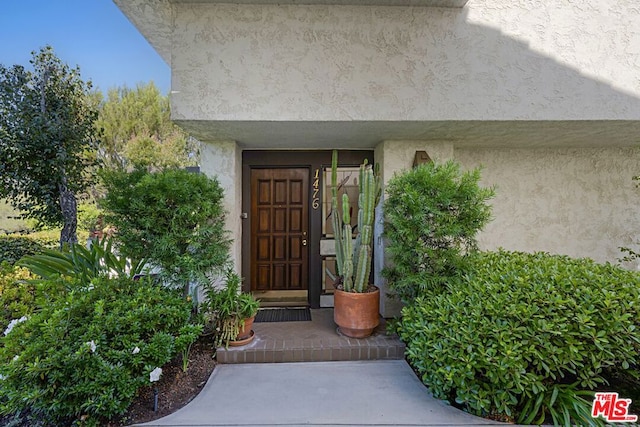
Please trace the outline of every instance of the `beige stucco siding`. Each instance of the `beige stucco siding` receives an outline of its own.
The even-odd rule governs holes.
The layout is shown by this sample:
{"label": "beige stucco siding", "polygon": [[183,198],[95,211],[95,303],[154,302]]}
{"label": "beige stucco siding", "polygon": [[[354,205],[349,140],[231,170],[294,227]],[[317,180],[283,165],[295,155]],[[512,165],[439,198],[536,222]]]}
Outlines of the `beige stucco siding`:
{"label": "beige stucco siding", "polygon": [[196,3],[174,4],[172,59],[173,116],[179,120],[343,121],[410,120],[536,120],[637,119],[640,115],[640,79],[637,74],[640,50],[640,11],[632,0],[554,0],[548,1],[510,0],[508,7],[503,0],[471,0],[464,9],[368,6],[237,5]]}
{"label": "beige stucco siding", "polygon": [[201,172],[210,177],[215,177],[224,191],[223,205],[226,213],[226,228],[229,233],[228,237],[233,240],[231,245],[230,256],[231,261],[238,271],[240,271],[241,261],[241,236],[242,226],[240,218],[242,198],[242,176],[241,172],[242,166],[242,152],[235,141],[210,141],[202,144],[200,149],[201,159]]}
{"label": "beige stucco siding", "polygon": [[482,166],[482,184],[496,187],[496,198],[492,201],[494,218],[480,237],[481,247],[488,249],[504,248],[525,251],[545,251],[579,257],[589,257],[601,262],[614,261],[622,255],[617,247],[632,245],[640,240],[640,192],[632,178],[640,172],[640,148],[624,148],[486,149],[456,149],[453,157],[467,169]]}

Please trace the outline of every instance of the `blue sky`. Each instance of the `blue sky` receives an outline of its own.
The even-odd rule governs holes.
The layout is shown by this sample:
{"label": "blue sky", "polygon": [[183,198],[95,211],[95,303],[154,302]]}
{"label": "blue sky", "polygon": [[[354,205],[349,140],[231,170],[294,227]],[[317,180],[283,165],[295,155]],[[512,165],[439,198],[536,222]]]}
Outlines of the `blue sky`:
{"label": "blue sky", "polygon": [[28,66],[32,51],[37,50],[46,45],[51,45],[60,59],[71,66],[79,65],[83,80],[91,80],[95,88],[105,91],[111,88],[124,85],[134,87],[138,83],[153,81],[163,94],[168,94],[170,87],[170,71],[167,65],[137,30],[120,11],[111,0],[0,0],[0,64],[7,66],[18,64]]}

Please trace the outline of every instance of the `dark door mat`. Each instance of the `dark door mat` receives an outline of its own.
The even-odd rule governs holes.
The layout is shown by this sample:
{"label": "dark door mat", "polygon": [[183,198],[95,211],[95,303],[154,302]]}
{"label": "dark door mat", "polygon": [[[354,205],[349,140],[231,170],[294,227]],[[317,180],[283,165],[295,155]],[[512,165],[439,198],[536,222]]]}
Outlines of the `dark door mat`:
{"label": "dark door mat", "polygon": [[256,315],[255,322],[277,322],[300,321],[311,321],[311,315],[309,307],[305,308],[274,308],[260,309]]}

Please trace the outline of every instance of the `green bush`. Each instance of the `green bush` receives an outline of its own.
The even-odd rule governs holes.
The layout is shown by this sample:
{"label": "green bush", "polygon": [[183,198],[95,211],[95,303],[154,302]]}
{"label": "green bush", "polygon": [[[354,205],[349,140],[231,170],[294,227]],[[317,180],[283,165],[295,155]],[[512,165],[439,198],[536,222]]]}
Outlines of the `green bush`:
{"label": "green bush", "polygon": [[636,374],[634,367],[640,351],[640,275],[609,264],[602,265],[586,259],[574,259],[542,253],[529,254],[500,251],[476,254],[470,258],[471,266],[466,275],[450,286],[448,292],[417,298],[414,304],[405,307],[396,331],[407,344],[407,357],[436,397],[455,402],[476,415],[505,414],[523,422],[539,421],[546,416],[568,413],[577,425],[592,424],[592,419],[584,419],[584,402],[576,398],[576,390],[592,390],[601,385],[612,371],[627,376]]}
{"label": "green bush", "polygon": [[211,179],[202,174],[191,173],[181,170],[170,170],[154,173],[137,170],[131,173],[113,172],[105,174],[103,178],[108,192],[102,203],[106,213],[106,221],[115,226],[122,253],[134,259],[145,258],[162,269],[162,273],[173,282],[183,287],[185,296],[189,294],[190,283],[206,281],[206,274],[213,269],[223,267],[228,260],[229,244],[228,234],[225,230],[225,215],[223,207],[223,191],[216,179]]}
{"label": "green bush", "polygon": [[[87,418],[86,422],[95,423],[124,412],[133,400],[139,388],[149,384],[149,374],[154,368],[163,366],[195,339],[189,326],[191,305],[176,292],[159,287],[147,281],[136,282],[129,279],[94,278],[91,287],[77,286],[60,297],[38,307],[26,321],[18,324],[5,336],[0,337],[0,373],[4,378],[0,383],[0,413],[12,413],[27,410],[40,415],[55,425],[62,425]],[[180,338],[183,332],[192,335],[191,339]]]}
{"label": "green bush", "polygon": [[82,244],[75,244],[66,246],[61,250],[45,249],[39,254],[25,256],[16,264],[27,268],[33,273],[48,281],[58,276],[64,276],[77,279],[88,285],[92,279],[99,276],[120,277],[127,277],[132,278],[143,271],[146,260],[130,260],[123,256],[118,255],[113,245],[113,241],[109,236],[93,240],[89,248]]}
{"label": "green bush", "polygon": [[385,226],[384,234],[388,242],[386,252],[391,255],[392,266],[382,272],[388,280],[390,288],[403,302],[408,303],[418,296],[439,289],[462,269],[465,254],[476,248],[475,235],[489,222],[491,210],[487,202],[494,194],[492,189],[479,187],[480,173],[478,169],[462,173],[457,163],[450,161],[442,164],[434,163],[421,165],[392,178],[386,188],[387,196],[384,204]]}
{"label": "green bush", "polygon": [[26,281],[34,278],[27,269],[11,265],[6,262],[0,264],[0,332],[6,329],[11,320],[20,318],[31,313],[34,307],[35,301],[35,288],[33,284]]}
{"label": "green bush", "polygon": [[95,203],[89,203],[85,202],[78,205],[77,214],[77,223],[78,229],[88,232],[97,231],[101,231],[103,230],[98,230],[101,216],[102,216],[102,212]]}
{"label": "green bush", "polygon": [[34,239],[28,237],[17,235],[0,236],[0,263],[7,262],[13,265],[21,258],[26,255],[32,255],[40,252],[44,247],[41,243]]}

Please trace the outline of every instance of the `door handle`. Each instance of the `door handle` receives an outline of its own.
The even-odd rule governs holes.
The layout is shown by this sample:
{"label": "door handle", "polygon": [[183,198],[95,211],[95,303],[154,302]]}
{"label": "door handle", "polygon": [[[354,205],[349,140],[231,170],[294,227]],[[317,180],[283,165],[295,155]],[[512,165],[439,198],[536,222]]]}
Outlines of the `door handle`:
{"label": "door handle", "polygon": [[302,240],[302,245],[305,246],[307,246],[307,240],[305,239]]}

